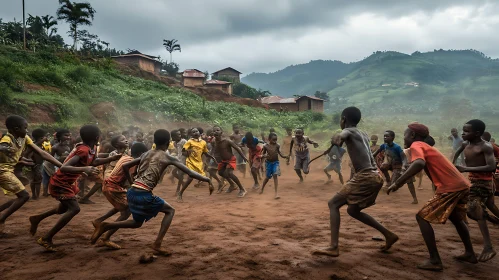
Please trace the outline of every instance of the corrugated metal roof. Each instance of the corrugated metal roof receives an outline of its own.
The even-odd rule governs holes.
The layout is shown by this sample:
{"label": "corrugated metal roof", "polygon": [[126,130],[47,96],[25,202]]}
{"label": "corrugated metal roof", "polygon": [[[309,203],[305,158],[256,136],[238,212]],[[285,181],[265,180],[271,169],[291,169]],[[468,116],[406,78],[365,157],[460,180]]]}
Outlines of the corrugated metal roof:
{"label": "corrugated metal roof", "polygon": [[242,73],[235,69],[231,67],[227,67],[227,68],[222,69],[212,73],[215,74],[222,71],[227,70],[229,69],[234,71],[240,74],[242,74]]}
{"label": "corrugated metal roof", "polygon": [[205,78],[205,74],[202,72],[196,69],[187,69],[183,71],[182,74],[183,77],[198,78]]}
{"label": "corrugated metal roof", "polygon": [[278,103],[281,98],[282,100],[282,97],[278,96],[267,96],[269,97],[265,97],[261,98],[260,102],[264,104]]}
{"label": "corrugated metal roof", "polygon": [[162,63],[160,62],[159,61],[148,56],[143,54],[124,54],[126,55],[112,56],[112,58],[117,58],[134,57],[140,57],[145,59],[155,61],[153,62]]}
{"label": "corrugated metal roof", "polygon": [[302,96],[296,99],[297,100],[302,98],[306,98],[304,97],[309,98],[315,100],[324,101],[323,99],[313,96]]}
{"label": "corrugated metal roof", "polygon": [[209,80],[204,83],[207,85],[223,85],[232,84],[231,82],[216,80]]}

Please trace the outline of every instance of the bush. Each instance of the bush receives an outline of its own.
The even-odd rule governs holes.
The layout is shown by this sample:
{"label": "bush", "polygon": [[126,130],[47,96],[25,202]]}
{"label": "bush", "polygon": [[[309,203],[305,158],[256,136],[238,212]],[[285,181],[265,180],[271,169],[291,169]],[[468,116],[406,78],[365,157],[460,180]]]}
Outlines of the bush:
{"label": "bush", "polygon": [[7,86],[11,87],[15,85],[16,83],[16,73],[18,72],[17,68],[13,62],[3,59],[0,58],[0,82],[4,83]]}
{"label": "bush", "polygon": [[3,105],[9,106],[12,104],[12,100],[10,94],[10,90],[9,88],[5,82],[0,81],[0,104]]}
{"label": "bush", "polygon": [[56,69],[52,67],[34,67],[32,68],[28,68],[26,72],[28,73],[26,73],[30,79],[31,80],[35,82],[43,85],[47,85],[59,87],[63,87],[65,85],[64,80],[56,71]]}
{"label": "bush", "polygon": [[82,66],[77,66],[77,67],[73,69],[68,71],[66,74],[67,77],[76,82],[82,82],[91,78],[91,73],[86,67]]}

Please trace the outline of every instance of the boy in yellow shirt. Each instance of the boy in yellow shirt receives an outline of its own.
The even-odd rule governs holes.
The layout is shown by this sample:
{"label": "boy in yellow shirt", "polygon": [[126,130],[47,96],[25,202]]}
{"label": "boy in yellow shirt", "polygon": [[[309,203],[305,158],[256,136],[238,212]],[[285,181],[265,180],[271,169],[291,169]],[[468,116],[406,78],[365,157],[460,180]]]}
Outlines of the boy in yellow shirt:
{"label": "boy in yellow shirt", "polygon": [[[217,162],[213,156],[209,154],[206,141],[200,139],[200,131],[196,128],[191,129],[191,139],[184,145],[182,150],[183,154],[187,157],[186,161],[186,165],[189,169],[198,173],[203,176],[205,176],[203,165],[203,161],[202,156],[205,155],[212,159],[215,162]],[[189,177],[182,187],[180,191],[177,195],[177,202],[183,202],[182,197],[185,190],[193,180],[193,178]],[[210,188],[210,195],[212,191]]]}
{"label": "boy in yellow shirt", "polygon": [[0,206],[0,233],[2,233],[5,226],[5,220],[16,211],[20,208],[28,201],[30,197],[23,184],[14,174],[14,168],[21,158],[24,151],[28,148],[56,166],[61,167],[61,163],[49,154],[33,143],[30,137],[26,135],[27,133],[28,124],[26,120],[19,116],[13,115],[6,118],[5,124],[9,132],[0,138],[0,187],[4,190],[15,194],[17,198],[9,201]]}

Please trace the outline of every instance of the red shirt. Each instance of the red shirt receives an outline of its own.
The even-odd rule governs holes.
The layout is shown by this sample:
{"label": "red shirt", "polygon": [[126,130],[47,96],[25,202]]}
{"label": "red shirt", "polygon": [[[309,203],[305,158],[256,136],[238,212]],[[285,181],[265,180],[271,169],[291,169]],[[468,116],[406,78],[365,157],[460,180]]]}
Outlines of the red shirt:
{"label": "red shirt", "polygon": [[[78,143],[68,156],[64,162],[65,163],[75,156],[79,156],[79,162],[74,167],[82,167],[89,166],[93,161],[96,156],[96,152],[90,147],[82,143]],[[50,184],[54,186],[64,187],[68,187],[72,186],[81,175],[82,174],[76,173],[65,173],[58,169],[54,175],[50,178]]]}
{"label": "red shirt", "polygon": [[425,161],[428,172],[433,182],[437,189],[435,193],[449,193],[464,190],[470,187],[470,183],[456,168],[446,157],[435,148],[421,141],[413,142],[410,148],[411,156],[411,161],[413,162],[418,159],[421,159]]}

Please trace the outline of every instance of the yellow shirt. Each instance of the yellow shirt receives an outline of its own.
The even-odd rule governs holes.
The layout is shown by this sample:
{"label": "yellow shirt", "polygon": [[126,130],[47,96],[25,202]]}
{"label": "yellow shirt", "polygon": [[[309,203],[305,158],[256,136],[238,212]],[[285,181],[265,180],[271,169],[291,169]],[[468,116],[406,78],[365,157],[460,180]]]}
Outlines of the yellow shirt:
{"label": "yellow shirt", "polygon": [[200,139],[198,140],[194,139],[190,139],[184,144],[183,149],[188,150],[188,149],[192,149],[193,151],[186,160],[186,166],[190,169],[204,176],[204,174],[202,156],[203,153],[208,153],[208,150],[207,145],[205,141]]}
{"label": "yellow shirt", "polygon": [[[171,141],[169,145],[168,150],[174,150],[175,148],[173,141]],[[151,150],[155,150],[156,149],[156,145],[155,142],[152,146]]]}
{"label": "yellow shirt", "polygon": [[49,141],[44,141],[46,142],[43,142],[42,146],[45,151],[49,153],[51,153],[52,146],[51,145]]}
{"label": "yellow shirt", "polygon": [[9,133],[5,134],[0,140],[0,145],[9,147],[14,149],[14,154],[11,156],[6,153],[0,152],[0,173],[5,171],[9,172],[13,172],[15,166],[19,161],[23,153],[29,145],[33,144],[32,139],[28,136],[21,138],[15,139],[13,135]]}

